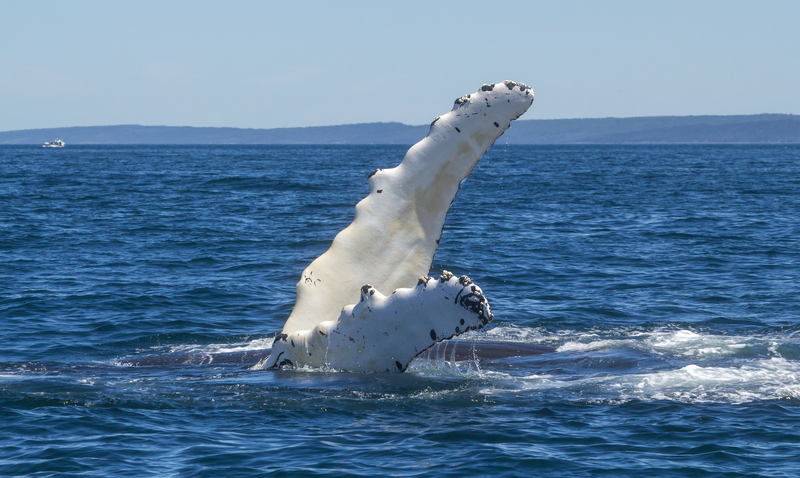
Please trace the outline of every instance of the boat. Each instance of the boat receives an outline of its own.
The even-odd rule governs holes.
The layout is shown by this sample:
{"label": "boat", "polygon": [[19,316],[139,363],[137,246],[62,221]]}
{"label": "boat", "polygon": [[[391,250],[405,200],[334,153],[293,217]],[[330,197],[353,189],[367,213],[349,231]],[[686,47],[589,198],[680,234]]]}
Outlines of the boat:
{"label": "boat", "polygon": [[65,146],[65,142],[57,137],[55,141],[51,142],[45,142],[42,147],[63,147]]}

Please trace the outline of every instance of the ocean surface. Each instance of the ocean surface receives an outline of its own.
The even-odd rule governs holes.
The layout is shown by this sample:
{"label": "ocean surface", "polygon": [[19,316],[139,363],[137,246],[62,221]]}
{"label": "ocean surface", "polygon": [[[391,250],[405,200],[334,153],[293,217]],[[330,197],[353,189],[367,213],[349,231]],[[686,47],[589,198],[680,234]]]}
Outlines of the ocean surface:
{"label": "ocean surface", "polygon": [[442,354],[431,360],[416,359],[404,374],[358,374],[327,371],[248,370],[247,353],[265,353],[290,312],[300,273],[352,219],[354,205],[368,193],[367,174],[400,163],[407,146],[68,146],[62,150],[25,146],[0,146],[0,476],[152,476],[209,477],[258,476],[535,476],[800,477],[800,146],[495,146],[482,158],[453,203],[431,274],[445,269],[470,276],[484,290],[496,318],[486,329],[462,336],[463,340],[522,343],[552,347],[546,355],[454,362]]}

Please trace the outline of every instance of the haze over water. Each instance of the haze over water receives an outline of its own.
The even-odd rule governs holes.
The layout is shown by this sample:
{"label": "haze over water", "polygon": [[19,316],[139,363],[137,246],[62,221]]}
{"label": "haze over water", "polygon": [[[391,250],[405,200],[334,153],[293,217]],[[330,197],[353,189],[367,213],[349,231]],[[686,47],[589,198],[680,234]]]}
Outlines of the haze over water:
{"label": "haze over water", "polygon": [[[496,317],[488,329],[467,336],[471,340],[520,342],[551,346],[555,352],[532,357],[462,362],[416,360],[405,374],[353,374],[328,371],[251,371],[239,363],[214,363],[215,353],[267,349],[294,304],[294,286],[301,272],[352,219],[354,205],[368,193],[367,173],[398,164],[406,146],[121,146],[64,148],[0,147],[0,475],[199,476],[397,475],[402,476],[600,476],[798,476],[800,458],[800,146],[497,146],[487,154],[464,183],[450,211],[431,274],[445,269],[470,276],[485,291]],[[164,358],[164,365],[132,367],[125,364],[151,356]],[[205,364],[182,364],[171,357],[206,357]]]}

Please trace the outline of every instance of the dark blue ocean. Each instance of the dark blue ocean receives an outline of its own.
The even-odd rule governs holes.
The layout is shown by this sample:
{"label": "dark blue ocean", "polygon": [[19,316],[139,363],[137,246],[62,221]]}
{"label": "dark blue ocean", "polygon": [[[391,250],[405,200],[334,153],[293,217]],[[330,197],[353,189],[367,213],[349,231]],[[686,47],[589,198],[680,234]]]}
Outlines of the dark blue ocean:
{"label": "dark blue ocean", "polygon": [[353,218],[354,205],[368,193],[367,173],[399,164],[407,146],[70,146],[60,150],[26,146],[0,146],[0,476],[178,476],[182,477],[307,476],[795,477],[800,475],[800,146],[496,146],[481,160],[453,203],[431,273],[445,269],[470,276],[485,292],[496,318],[487,328],[462,338],[476,341],[517,342],[552,347],[550,354],[490,360],[415,360],[404,374],[358,374],[323,371],[251,371],[243,360],[224,360],[266,350],[292,309],[299,274]]}

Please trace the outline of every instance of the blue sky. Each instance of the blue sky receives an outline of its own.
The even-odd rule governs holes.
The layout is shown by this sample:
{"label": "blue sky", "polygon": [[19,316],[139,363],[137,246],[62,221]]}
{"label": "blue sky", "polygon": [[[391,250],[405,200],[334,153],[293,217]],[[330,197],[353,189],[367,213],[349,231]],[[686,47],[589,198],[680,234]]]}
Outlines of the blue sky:
{"label": "blue sky", "polygon": [[457,96],[476,91],[481,84],[511,79],[532,85],[537,100],[523,119],[627,116],[782,113],[800,114],[800,1],[504,1],[371,1],[367,2],[167,1],[32,1],[0,2],[0,131],[31,128],[122,124],[213,126],[268,128],[387,121],[423,124],[448,111]]}

